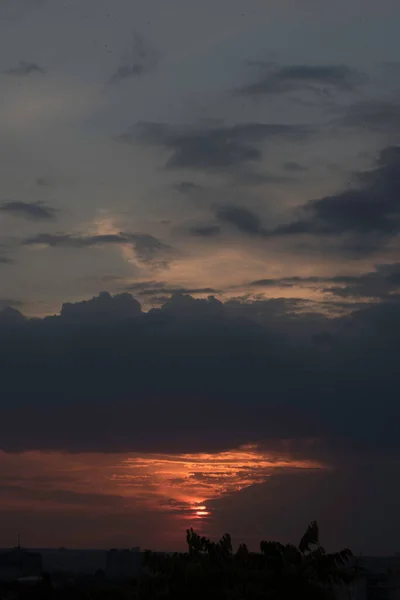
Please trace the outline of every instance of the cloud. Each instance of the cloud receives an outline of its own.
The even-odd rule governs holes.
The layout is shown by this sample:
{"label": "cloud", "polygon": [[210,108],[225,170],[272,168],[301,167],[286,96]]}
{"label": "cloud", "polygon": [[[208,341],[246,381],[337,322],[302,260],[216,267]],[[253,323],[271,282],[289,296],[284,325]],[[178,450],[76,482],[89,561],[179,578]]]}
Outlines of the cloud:
{"label": "cloud", "polygon": [[[0,361],[2,418],[0,424],[0,443],[6,451],[29,449],[67,449],[73,451],[138,451],[187,452],[216,451],[256,441],[275,451],[285,439],[291,450],[306,458],[336,463],[346,452],[354,456],[400,454],[396,427],[400,413],[395,399],[398,380],[397,353],[400,341],[400,302],[396,299],[369,303],[345,317],[327,318],[297,312],[298,301],[230,302],[223,304],[214,298],[197,300],[187,295],[175,295],[161,308],[144,313],[128,294],[113,296],[103,295],[88,302],[64,305],[59,315],[42,319],[25,319],[17,310],[1,312]],[[333,341],[321,351],[321,334]],[[306,440],[317,440],[318,444],[308,445]]]}
{"label": "cloud", "polygon": [[19,216],[34,220],[51,220],[55,218],[55,209],[47,206],[42,202],[34,202],[30,203],[21,201],[9,201],[1,204],[0,207],[0,211],[10,214],[14,216]]}
{"label": "cloud", "polygon": [[196,288],[174,287],[163,284],[154,284],[147,287],[142,284],[133,284],[129,285],[124,288],[128,291],[135,291],[142,296],[156,296],[160,294],[178,295],[187,294],[193,295],[202,294],[200,295],[208,294],[210,295],[219,293],[215,289],[208,287],[200,288]]}
{"label": "cloud", "polygon": [[239,93],[246,95],[260,95],[290,93],[300,91],[307,91],[315,93],[329,93],[333,91],[347,92],[352,91],[367,81],[365,75],[345,65],[280,65],[265,65],[265,72],[257,82],[244,86],[239,89]]}
{"label": "cloud", "polygon": [[43,74],[46,72],[42,68],[35,63],[30,62],[20,61],[17,66],[10,69],[5,72],[7,75],[20,76],[26,76],[34,74]]}
{"label": "cloud", "polygon": [[14,261],[10,258],[9,257],[0,255],[0,265],[5,265],[12,264]]}
{"label": "cloud", "polygon": [[343,245],[350,249],[357,250],[361,253],[368,253],[385,244],[400,232],[400,146],[390,146],[381,151],[374,168],[368,171],[359,172],[354,175],[355,183],[354,187],[317,200],[310,201],[299,210],[299,218],[285,225],[279,227],[271,234],[283,236],[307,234],[317,236],[343,236],[344,240]]}
{"label": "cloud", "polygon": [[23,302],[17,299],[7,298],[0,298],[0,310],[9,307],[13,307],[13,309],[18,308],[20,308],[24,306]]}
{"label": "cloud", "polygon": [[366,100],[357,102],[345,108],[337,109],[340,114],[334,124],[359,131],[363,131],[392,134],[399,131],[400,127],[400,107],[398,101],[376,99],[374,100]]}
{"label": "cloud", "polygon": [[251,235],[258,235],[263,236],[267,233],[262,224],[258,215],[249,209],[243,207],[231,205],[221,206],[216,208],[216,216],[220,222],[232,225],[238,230],[243,233]]}
{"label": "cloud", "polygon": [[296,276],[277,278],[271,278],[255,280],[244,286],[257,288],[270,287],[286,287],[290,288],[307,287],[318,289],[343,298],[361,298],[372,299],[372,298],[389,300],[392,299],[397,300],[396,294],[400,292],[400,263],[391,263],[387,264],[376,265],[373,271],[369,271],[358,275],[338,275],[329,277],[317,276],[304,277]]}
{"label": "cloud", "polygon": [[[354,297],[377,298],[389,300],[397,298],[393,294],[400,294],[400,263],[377,265],[374,271],[348,278],[348,281],[338,281],[346,285],[337,287],[332,287],[328,290],[338,296],[347,297]],[[332,283],[335,283],[335,279],[333,279]]]}
{"label": "cloud", "polygon": [[193,227],[190,229],[190,233],[195,236],[206,237],[212,237],[217,235],[220,233],[221,229],[218,225],[208,225],[210,226],[204,225],[206,226],[197,226]]}
{"label": "cloud", "polygon": [[79,319],[94,320],[103,319],[124,320],[141,315],[141,308],[139,303],[129,293],[113,296],[106,292],[101,292],[99,296],[92,298],[91,300],[74,303],[67,303],[63,304],[60,315],[65,318],[74,320]]}
{"label": "cloud", "polygon": [[304,166],[294,161],[289,161],[283,164],[284,171],[285,170],[291,172],[302,172],[307,170],[307,167]]}
{"label": "cloud", "polygon": [[128,62],[119,66],[109,80],[110,84],[116,84],[127,79],[137,78],[146,73],[154,67],[157,59],[156,53],[151,49],[147,47],[143,39],[139,36],[135,35],[130,58]]}
{"label": "cloud", "polygon": [[149,234],[139,233],[127,233],[121,232],[117,233],[90,235],[76,235],[60,233],[55,234],[43,233],[24,240],[22,245],[31,246],[65,247],[68,248],[85,248],[108,245],[131,245],[134,249],[137,257],[141,260],[146,262],[150,262],[162,255],[166,260],[177,254],[174,249],[157,238]]}
{"label": "cloud", "polygon": [[170,154],[166,164],[167,169],[186,169],[229,172],[234,176],[248,181],[255,178],[258,183],[263,176],[248,170],[250,166],[261,161],[262,157],[262,151],[259,146],[264,142],[275,143],[282,141],[303,141],[313,132],[308,126],[296,125],[252,123],[206,128],[191,128],[179,129],[160,123],[143,122],[137,125],[136,132],[120,135],[120,140],[130,144],[140,141],[165,148]]}
{"label": "cloud", "polygon": [[133,77],[137,77],[144,72],[144,65],[134,64],[132,65],[124,65],[118,68],[116,72],[113,75],[110,80],[111,83],[116,83],[124,79]]}
{"label": "cloud", "polygon": [[174,186],[177,191],[183,194],[189,194],[193,192],[200,191],[203,189],[201,185],[200,187],[199,185],[189,181],[183,181]]}

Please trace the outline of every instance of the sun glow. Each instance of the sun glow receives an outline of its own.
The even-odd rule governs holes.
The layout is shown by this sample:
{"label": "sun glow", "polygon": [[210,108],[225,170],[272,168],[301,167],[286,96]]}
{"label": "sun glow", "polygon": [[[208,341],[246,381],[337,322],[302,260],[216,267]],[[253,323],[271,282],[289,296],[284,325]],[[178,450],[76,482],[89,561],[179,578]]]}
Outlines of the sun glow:
{"label": "sun glow", "polygon": [[0,478],[14,477],[18,473],[17,483],[0,494],[0,507],[25,510],[40,510],[45,504],[47,512],[66,511],[83,514],[87,510],[102,512],[111,506],[128,513],[164,514],[166,519],[178,521],[186,527],[192,521],[194,527],[209,521],[213,515],[213,501],[224,496],[235,494],[247,487],[263,483],[277,470],[319,469],[327,467],[312,461],[294,459],[288,455],[270,453],[255,445],[250,445],[223,452],[182,454],[92,454],[86,453],[76,454],[28,452],[17,455],[0,452]]}

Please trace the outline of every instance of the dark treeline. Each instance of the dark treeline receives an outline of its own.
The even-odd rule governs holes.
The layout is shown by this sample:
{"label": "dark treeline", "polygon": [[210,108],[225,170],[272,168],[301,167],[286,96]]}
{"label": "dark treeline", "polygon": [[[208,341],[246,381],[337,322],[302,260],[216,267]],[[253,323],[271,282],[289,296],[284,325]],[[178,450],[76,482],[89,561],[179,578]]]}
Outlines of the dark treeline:
{"label": "dark treeline", "polygon": [[143,556],[143,569],[139,577],[117,582],[108,580],[102,572],[93,577],[82,577],[66,580],[61,584],[48,575],[37,584],[25,587],[15,586],[0,590],[0,598],[16,600],[135,600],[254,600],[258,599],[285,600],[337,600],[340,589],[354,581],[357,571],[351,551],[346,549],[333,553],[327,553],[319,542],[319,532],[317,523],[312,521],[297,546],[271,541],[260,541],[260,552],[251,552],[244,543],[233,552],[231,537],[227,533],[217,542],[202,537],[191,529],[187,531],[188,552],[170,554],[146,551]]}
{"label": "dark treeline", "polygon": [[298,546],[270,541],[260,541],[260,552],[250,552],[245,544],[241,544],[234,553],[230,535],[226,533],[219,542],[214,542],[197,534],[191,529],[187,531],[188,552],[168,555],[146,551],[143,564],[155,575],[144,595],[148,598],[185,599],[192,598],[205,600],[210,599],[247,599],[270,598],[274,600],[328,600],[336,597],[336,593],[341,586],[352,583],[355,576],[355,568],[351,560],[352,554],[350,550],[345,549],[335,553],[327,553],[319,542],[319,532],[317,522],[312,522],[303,536]]}

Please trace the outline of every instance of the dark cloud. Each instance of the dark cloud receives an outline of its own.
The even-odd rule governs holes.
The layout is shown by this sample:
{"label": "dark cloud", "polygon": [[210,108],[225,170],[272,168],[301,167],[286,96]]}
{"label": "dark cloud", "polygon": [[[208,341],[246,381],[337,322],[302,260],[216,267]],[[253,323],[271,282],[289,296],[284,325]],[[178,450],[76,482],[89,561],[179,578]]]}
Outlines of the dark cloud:
{"label": "dark cloud", "polygon": [[308,169],[299,163],[294,161],[289,161],[283,164],[284,171],[285,170],[291,172],[302,172],[307,170]]}
{"label": "dark cloud", "polygon": [[109,507],[122,508],[125,501],[123,497],[117,495],[107,494],[101,494],[82,492],[78,492],[67,490],[44,490],[32,489],[25,485],[0,485],[0,494],[3,500],[8,500],[17,499],[20,501],[37,501],[60,505],[72,505],[89,506],[99,508]]}
{"label": "dark cloud", "polygon": [[127,233],[121,232],[114,234],[91,235],[51,234],[43,233],[27,239],[22,243],[25,245],[43,245],[51,247],[85,248],[106,245],[111,245],[130,244],[134,249],[139,259],[150,262],[160,256],[164,255],[165,260],[177,253],[174,249],[157,238],[149,234],[137,233]]}
{"label": "dark cloud", "polygon": [[20,61],[18,65],[6,71],[6,74],[10,75],[21,76],[27,76],[33,74],[43,74],[46,72],[42,68],[35,63],[30,62]]}
{"label": "dark cloud", "polygon": [[[64,305],[59,316],[42,319],[25,319],[17,310],[1,312],[0,359],[1,403],[0,440],[5,450],[20,450],[29,448],[83,450],[197,451],[236,447],[256,440],[273,449],[287,439],[292,450],[310,458],[324,459],[335,464],[347,453],[353,457],[400,455],[397,425],[400,415],[397,401],[400,302],[394,300],[368,304],[347,317],[331,318],[298,312],[299,299],[220,304],[215,298],[197,300],[187,295],[174,295],[163,307],[143,313],[137,303],[126,294],[112,297],[104,294],[90,302]],[[332,343],[322,345],[316,341],[329,338]],[[317,446],[307,444],[310,439],[318,440]],[[193,419],[193,405],[199,408]]]}
{"label": "dark cloud", "polygon": [[335,124],[359,131],[385,133],[392,134],[400,131],[400,106],[398,101],[388,101],[377,99],[376,100],[362,101],[353,104],[346,108],[336,109],[341,113]]}
{"label": "dark cloud", "polygon": [[221,229],[218,225],[208,225],[210,226],[204,225],[206,226],[196,226],[191,228],[190,231],[191,234],[196,236],[205,237],[212,237],[217,235],[220,233]]}
{"label": "dark cloud", "polygon": [[144,296],[157,296],[161,294],[164,294],[163,298],[165,298],[165,294],[173,295],[176,294],[189,294],[194,295],[215,294],[219,292],[213,288],[208,287],[200,288],[196,288],[174,287],[162,284],[156,284],[148,287],[138,286],[138,284],[134,284],[126,287],[125,289],[128,291],[136,291],[139,295]]}
{"label": "dark cloud", "polygon": [[38,186],[47,186],[49,185],[49,181],[44,177],[37,177],[35,181]]}
{"label": "dark cloud", "polygon": [[344,246],[353,251],[362,254],[373,251],[385,244],[399,233],[400,229],[400,146],[386,147],[380,154],[375,166],[372,170],[356,173],[354,177],[354,187],[320,199],[311,201],[300,209],[298,219],[286,225],[279,226],[272,234],[277,235],[300,235],[307,234],[319,236],[342,236]]}
{"label": "dark cloud", "polygon": [[147,143],[163,147],[170,152],[170,156],[166,163],[166,167],[170,169],[186,169],[220,171],[229,172],[237,178],[243,178],[247,181],[255,178],[257,182],[263,178],[262,174],[253,173],[250,166],[261,161],[262,157],[262,151],[259,146],[264,142],[275,143],[282,141],[304,141],[311,133],[311,128],[301,125],[292,125],[253,123],[197,129],[195,128],[182,130],[159,123],[140,123],[137,127],[135,132],[120,136],[120,140],[130,144],[141,140]]}
{"label": "dark cloud", "polygon": [[21,201],[9,201],[1,204],[0,207],[0,211],[10,214],[14,216],[19,216],[34,220],[51,220],[55,218],[55,209],[47,206],[42,202],[34,202],[30,203]]}
{"label": "dark cloud", "polygon": [[316,288],[344,298],[363,298],[370,299],[375,298],[388,300],[397,298],[396,294],[400,293],[400,263],[394,263],[388,264],[377,265],[374,270],[358,275],[340,275],[329,277],[318,276],[304,277],[297,276],[280,278],[271,278],[256,280],[244,285],[256,288],[269,287],[305,287]]}
{"label": "dark cloud", "polygon": [[244,207],[231,205],[221,206],[216,208],[216,215],[219,221],[232,225],[238,230],[249,235],[258,235],[263,236],[267,234],[266,230],[262,225],[261,220],[256,213]]}
{"label": "dark cloud", "polygon": [[348,281],[338,282],[346,285],[339,287],[331,287],[329,291],[339,296],[346,297],[354,297],[377,298],[389,300],[396,294],[400,293],[400,263],[378,265],[375,270],[349,279]]}
{"label": "dark cloud", "polygon": [[347,92],[355,89],[366,81],[366,76],[359,72],[344,65],[287,65],[283,66],[267,64],[265,67],[265,71],[257,82],[244,86],[239,89],[240,93],[246,95],[255,95],[278,94],[302,91],[308,91],[316,93],[329,93],[333,91]]}
{"label": "dark cloud", "polygon": [[0,265],[5,265],[12,264],[14,261],[10,258],[6,256],[2,255],[0,255]]}
{"label": "dark cloud", "polygon": [[338,283],[342,283],[347,284],[356,282],[358,280],[357,276],[339,276],[329,277],[316,276],[304,277],[296,276],[280,278],[276,278],[262,279],[253,281],[248,285],[257,287],[264,286],[268,287],[273,286],[283,285],[292,287],[304,284],[315,284]]}
{"label": "dark cloud", "polygon": [[130,62],[119,66],[109,80],[110,84],[116,84],[127,79],[137,78],[142,75],[148,72],[155,64],[157,56],[153,49],[149,48],[141,37],[137,35],[135,35],[132,49]]}
{"label": "dark cloud", "polygon": [[275,470],[264,483],[244,489],[235,495],[211,501],[208,507],[213,511],[216,529],[231,532],[234,543],[247,541],[251,549],[258,550],[259,539],[278,539],[284,543],[297,543],[311,520],[316,519],[320,526],[321,542],[329,552],[349,546],[356,555],[362,552],[365,556],[394,555],[397,550],[397,541],[400,534],[400,523],[397,513],[397,506],[400,499],[400,486],[394,474],[400,467],[398,459],[383,461],[372,457],[366,464],[348,457],[336,470],[314,470],[310,469],[287,472]]}
{"label": "dark cloud", "polygon": [[204,188],[203,187],[199,185],[189,181],[183,181],[174,186],[176,190],[183,194],[189,194],[196,191],[200,191]]}
{"label": "dark cloud", "polygon": [[0,310],[8,307],[19,308],[23,307],[24,303],[21,301],[17,299],[9,298],[0,298]]}
{"label": "dark cloud", "polygon": [[131,294],[125,293],[113,296],[106,292],[101,292],[99,296],[95,297],[90,300],[73,303],[67,303],[63,304],[60,314],[63,318],[75,320],[77,319],[96,320],[100,319],[125,320],[132,317],[135,317],[141,314],[141,308],[139,302],[136,301]]}
{"label": "dark cloud", "polygon": [[127,65],[120,66],[110,79],[110,83],[116,83],[120,81],[128,78],[137,77],[143,73],[145,69],[143,65],[137,64]]}

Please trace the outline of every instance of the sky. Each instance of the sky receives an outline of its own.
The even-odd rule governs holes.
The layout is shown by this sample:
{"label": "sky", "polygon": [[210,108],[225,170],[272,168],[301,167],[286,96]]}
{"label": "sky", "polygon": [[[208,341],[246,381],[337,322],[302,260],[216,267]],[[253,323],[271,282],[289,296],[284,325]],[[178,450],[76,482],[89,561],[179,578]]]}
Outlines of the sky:
{"label": "sky", "polygon": [[397,0],[303,0],[169,0],[0,0],[0,546],[13,546],[19,533],[26,546],[183,548],[187,526],[213,538],[229,531],[235,543],[245,542],[255,549],[261,539],[296,542],[310,521],[317,518],[327,547],[350,546],[356,553],[387,554],[399,551],[400,451],[397,365],[400,345],[400,72],[399,6]]}

